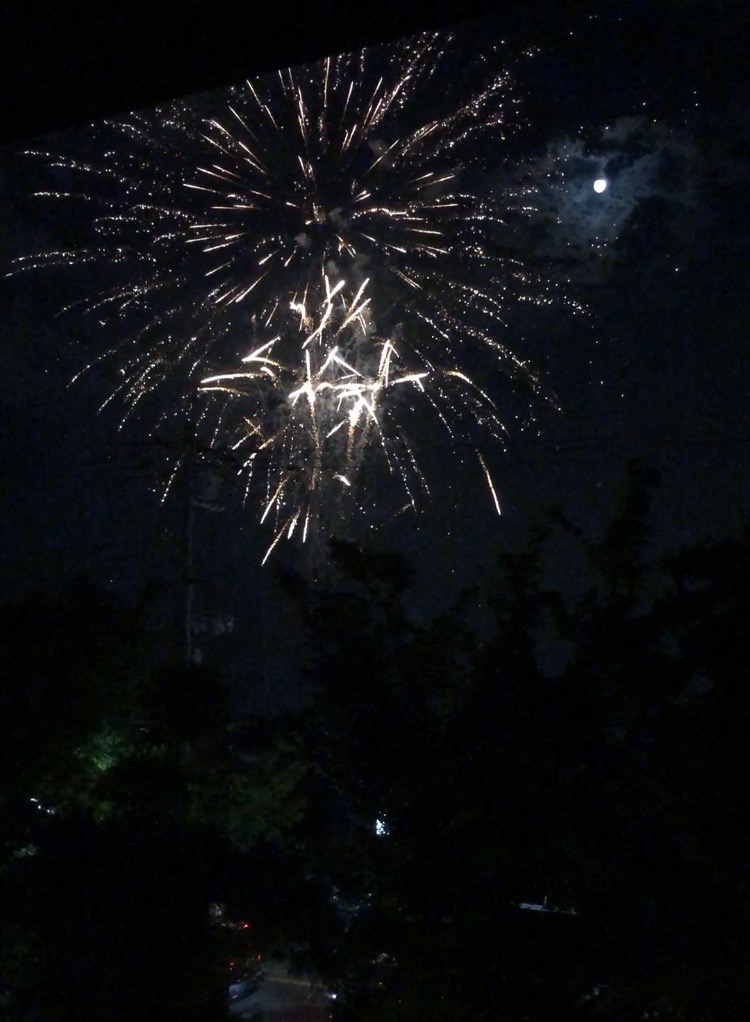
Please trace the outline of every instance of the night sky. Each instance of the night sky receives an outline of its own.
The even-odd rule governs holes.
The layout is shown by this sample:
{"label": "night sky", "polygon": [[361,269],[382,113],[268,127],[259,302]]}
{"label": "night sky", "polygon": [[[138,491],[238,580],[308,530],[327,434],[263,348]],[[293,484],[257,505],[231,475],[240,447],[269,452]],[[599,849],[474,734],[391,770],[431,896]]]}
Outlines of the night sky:
{"label": "night sky", "polygon": [[[374,539],[409,554],[417,568],[414,610],[438,606],[461,585],[480,580],[493,547],[521,542],[527,524],[544,506],[558,504],[593,531],[604,522],[630,458],[641,457],[664,476],[655,505],[656,543],[660,549],[735,532],[748,516],[750,282],[747,269],[750,235],[750,91],[740,45],[733,44],[740,21],[729,4],[685,5],[686,18],[650,22],[653,4],[629,3],[621,11],[572,15],[544,4],[462,28],[462,56],[472,62],[472,37],[494,32],[514,55],[534,45],[539,52],[521,62],[518,78],[521,125],[497,161],[497,187],[524,181],[538,189],[540,215],[513,241],[525,254],[567,276],[589,311],[581,318],[556,311],[541,323],[513,322],[523,351],[543,368],[561,411],[538,402],[533,429],[511,435],[507,451],[486,455],[504,505],[500,519],[474,470],[458,468],[440,435],[425,453],[434,485],[433,503],[418,522],[386,518]],[[105,586],[132,596],[150,577],[174,582],[164,605],[178,614],[186,500],[180,483],[165,505],[154,492],[152,467],[159,453],[145,447],[139,426],[118,431],[116,411],[96,417],[102,386],[94,376],[67,387],[80,363],[76,348],[83,326],[72,316],[56,319],[64,285],[36,274],[2,280],[4,385],[1,389],[3,519],[0,582],[11,596],[36,581],[56,585],[81,572]],[[258,566],[266,543],[253,511],[224,500],[225,511],[196,511],[194,548],[203,584],[196,588],[198,611],[206,620],[233,616],[233,634],[210,641],[206,656],[237,677],[239,688],[274,700],[294,688],[298,645],[290,618],[282,613],[271,572]],[[0,264],[54,242],[61,225],[43,220],[28,197],[29,178],[13,144],[0,153]],[[551,573],[567,574],[562,551]],[[601,176],[609,182],[601,195],[592,186]]]}

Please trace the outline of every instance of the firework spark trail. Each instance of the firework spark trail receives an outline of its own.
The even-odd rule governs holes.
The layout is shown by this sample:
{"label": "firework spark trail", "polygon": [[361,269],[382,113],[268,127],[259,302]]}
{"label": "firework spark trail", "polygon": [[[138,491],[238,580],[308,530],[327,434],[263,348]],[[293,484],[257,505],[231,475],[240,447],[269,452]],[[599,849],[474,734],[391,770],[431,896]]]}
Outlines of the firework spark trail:
{"label": "firework spark trail", "polygon": [[[399,475],[412,504],[412,488],[423,485],[421,474],[398,454],[409,446],[397,416],[389,429],[384,428],[383,414],[391,389],[408,385],[423,393],[430,378],[439,375],[432,367],[406,368],[398,364],[399,355],[394,340],[366,333],[362,315],[368,304],[365,280],[349,302],[341,287],[332,285],[326,276],[327,299],[320,311],[320,322],[313,327],[303,305],[295,308],[300,318],[299,348],[304,358],[281,360],[274,357],[274,348],[281,343],[281,336],[265,343],[243,358],[246,370],[211,375],[200,381],[201,390],[224,393],[254,409],[253,391],[259,386],[277,392],[279,403],[285,403],[292,412],[285,425],[264,437],[267,422],[263,417],[243,422],[243,437],[234,444],[237,450],[248,440],[255,445],[241,467],[252,474],[257,454],[264,446],[283,447],[286,430],[298,430],[294,443],[297,456],[294,466],[282,460],[275,474],[277,483],[265,505],[262,521],[275,511],[277,524],[271,550],[285,533],[292,535],[303,509],[309,514],[314,498],[325,484],[334,481],[350,489],[366,455],[371,456],[370,441],[374,431],[388,466],[399,465]],[[352,335],[352,322],[359,322],[359,335]],[[446,372],[445,377],[455,376],[470,384],[461,374]],[[483,394],[488,408],[493,408],[489,397]]]}
{"label": "firework spark trail", "polygon": [[[478,428],[500,443],[506,432],[499,411],[468,365],[541,389],[531,368],[504,343],[506,311],[518,299],[544,304],[561,299],[551,284],[505,255],[498,240],[514,197],[480,192],[470,184],[477,142],[501,144],[511,101],[509,73],[488,71],[482,87],[433,116],[419,117],[423,103],[436,103],[429,85],[450,51],[450,39],[428,32],[405,43],[333,58],[230,89],[224,113],[202,117],[190,102],[104,126],[116,141],[97,158],[42,153],[54,173],[84,182],[41,192],[58,200],[80,200],[95,211],[92,244],[20,258],[17,270],[93,266],[115,278],[82,301],[83,311],[124,336],[95,360],[111,357],[121,378],[110,396],[124,399],[126,416],[142,404],[164,405],[164,388],[176,394],[162,420],[182,417],[199,393],[210,447],[234,454],[248,494],[262,478],[262,519],[275,521],[272,545],[312,526],[328,530],[346,500],[355,510],[364,469],[379,453],[414,507],[427,486],[408,435],[412,404],[403,394],[419,397],[455,440]],[[497,496],[484,460],[478,451],[483,475],[499,511]]]}

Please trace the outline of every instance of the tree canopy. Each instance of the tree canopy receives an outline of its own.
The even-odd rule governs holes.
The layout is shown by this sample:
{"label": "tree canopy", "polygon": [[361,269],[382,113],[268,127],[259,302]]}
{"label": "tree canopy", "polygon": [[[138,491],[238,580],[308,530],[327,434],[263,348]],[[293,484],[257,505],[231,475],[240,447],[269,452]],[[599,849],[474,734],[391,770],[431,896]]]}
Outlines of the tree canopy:
{"label": "tree canopy", "polygon": [[149,616],[149,597],[128,605],[82,582],[57,595],[42,591],[0,608],[2,676],[0,805],[5,819],[0,867],[3,997],[10,1018],[220,1018],[225,1014],[226,963],[209,927],[208,902],[223,899],[252,923],[258,948],[287,950],[300,968],[324,978],[337,1016],[359,1020],[552,1020],[679,1018],[703,1021],[743,1017],[748,1006],[746,932],[749,904],[739,787],[748,770],[747,608],[750,591],[750,533],[658,555],[648,525],[654,474],[634,464],[605,530],[597,537],[555,512],[531,529],[524,548],[495,552],[493,571],[434,619],[418,620],[411,609],[409,565],[400,557],[334,543],[338,583],[320,588],[285,579],[305,633],[310,700],[302,712],[233,720],[221,677],[201,667],[185,667]]}
{"label": "tree canopy", "polygon": [[[341,546],[333,551],[349,582],[340,593],[308,594],[299,601],[310,641],[309,673],[317,694],[299,727],[297,741],[312,765],[305,777],[308,816],[297,826],[295,859],[337,908],[336,921],[309,935],[311,958],[341,993],[351,1018],[554,1018],[735,1017],[747,1000],[746,963],[740,936],[747,921],[748,894],[737,785],[747,770],[748,689],[742,666],[747,661],[745,613],[750,586],[750,534],[657,557],[650,542],[649,507],[657,476],[635,464],[604,534],[596,539],[557,514],[533,532],[525,549],[499,554],[494,576],[485,586],[463,594],[451,612],[428,622],[413,622],[408,612],[408,571],[401,561]],[[566,594],[550,583],[548,568],[561,532],[575,541],[583,568]],[[470,612],[479,606],[490,625],[478,634]]]}

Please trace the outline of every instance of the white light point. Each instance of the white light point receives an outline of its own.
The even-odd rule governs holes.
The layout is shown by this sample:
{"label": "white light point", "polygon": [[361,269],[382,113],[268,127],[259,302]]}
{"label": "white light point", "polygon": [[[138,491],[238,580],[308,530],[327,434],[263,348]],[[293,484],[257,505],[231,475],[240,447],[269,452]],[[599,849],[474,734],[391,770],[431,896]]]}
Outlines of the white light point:
{"label": "white light point", "polygon": [[606,190],[608,183],[605,178],[598,178],[593,182],[593,187],[596,193],[601,194]]}

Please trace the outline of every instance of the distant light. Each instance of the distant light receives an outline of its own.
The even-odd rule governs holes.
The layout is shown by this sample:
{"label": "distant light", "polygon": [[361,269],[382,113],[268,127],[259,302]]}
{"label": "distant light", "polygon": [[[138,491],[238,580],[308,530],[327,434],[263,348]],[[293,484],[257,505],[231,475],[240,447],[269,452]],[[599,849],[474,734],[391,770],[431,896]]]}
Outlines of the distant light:
{"label": "distant light", "polygon": [[48,814],[57,814],[58,810],[54,807],[44,805],[35,797],[30,797],[29,801],[34,804],[37,809],[44,812]]}
{"label": "distant light", "polygon": [[594,181],[593,187],[596,193],[602,193],[606,190],[607,186],[607,180],[604,178],[599,178]]}
{"label": "distant light", "polygon": [[564,914],[574,916],[579,914],[575,908],[567,909],[562,909],[555,906],[549,905],[547,897],[545,897],[542,903],[516,903],[518,908],[523,910],[549,913]]}

